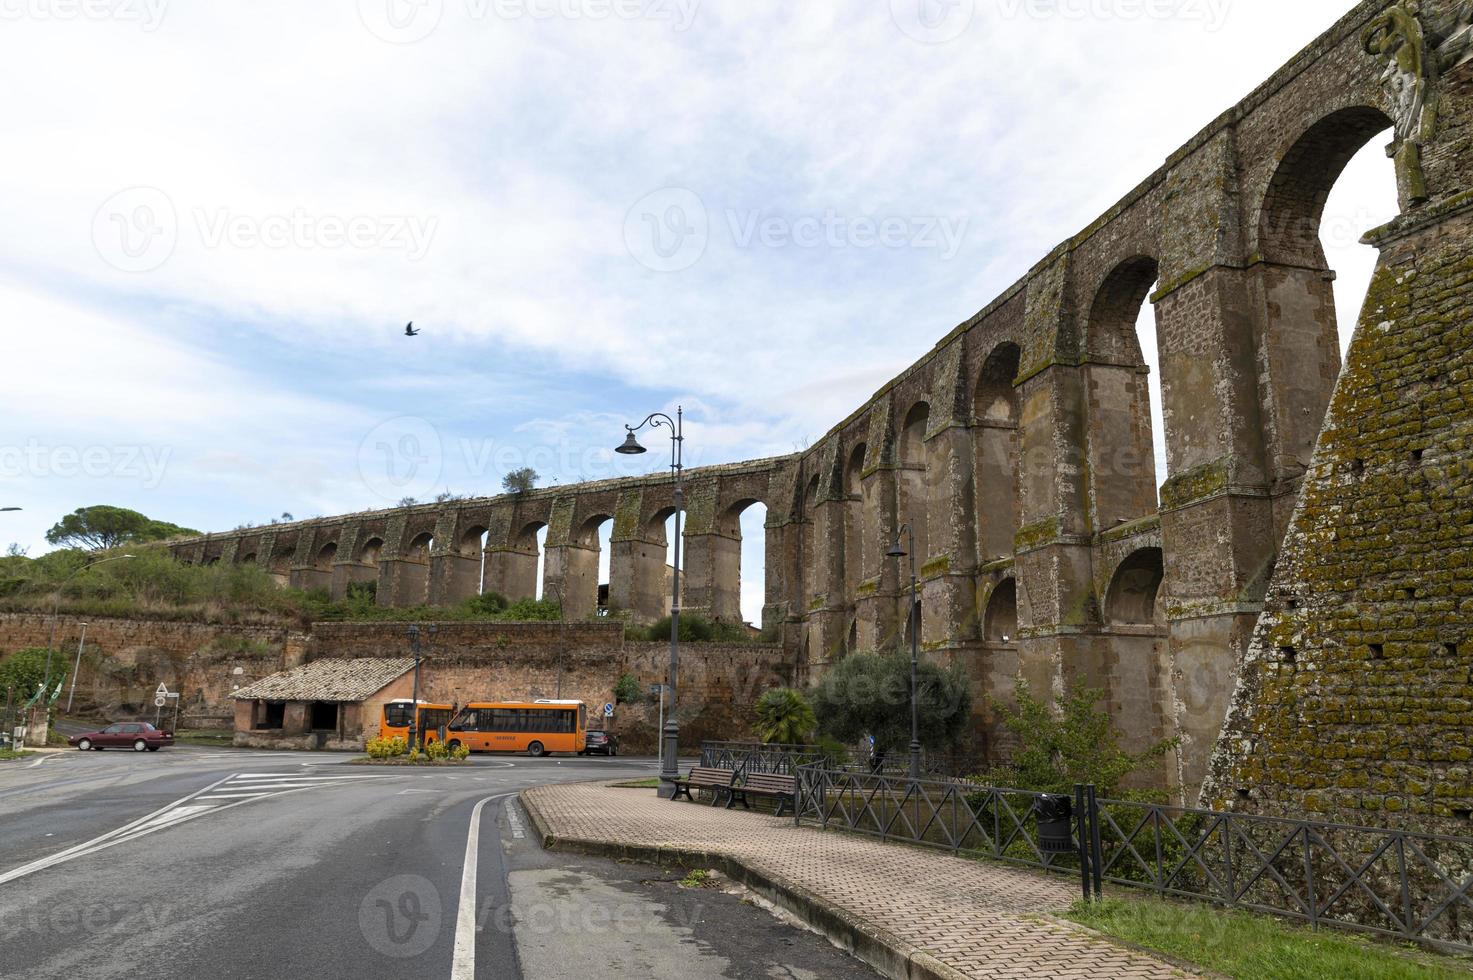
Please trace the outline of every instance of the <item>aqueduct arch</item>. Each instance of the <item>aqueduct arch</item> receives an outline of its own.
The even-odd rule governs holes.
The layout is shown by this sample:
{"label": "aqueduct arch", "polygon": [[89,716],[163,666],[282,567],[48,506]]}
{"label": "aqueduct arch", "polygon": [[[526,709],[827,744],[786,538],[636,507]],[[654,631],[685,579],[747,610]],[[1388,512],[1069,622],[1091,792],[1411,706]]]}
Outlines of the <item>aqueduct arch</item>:
{"label": "aqueduct arch", "polygon": [[[1195,795],[1228,712],[1237,747],[1219,752],[1214,787],[1269,774],[1279,757],[1242,750],[1282,737],[1256,706],[1303,681],[1269,674],[1258,652],[1277,630],[1304,629],[1305,594],[1334,594],[1367,613],[1361,622],[1443,616],[1430,606],[1398,607],[1408,587],[1389,572],[1363,590],[1328,572],[1327,542],[1355,541],[1384,568],[1401,569],[1411,539],[1364,540],[1338,522],[1355,507],[1380,508],[1382,525],[1410,532],[1418,513],[1406,500],[1437,499],[1455,529],[1473,526],[1466,495],[1473,392],[1468,392],[1473,249],[1473,45],[1466,3],[1424,0],[1418,22],[1400,1],[1365,0],[1240,103],[1215,119],[1089,227],[1063,242],[1000,297],[950,332],[805,452],[687,473],[683,606],[725,618],[740,617],[740,509],[757,501],[767,506],[764,625],[797,653],[810,676],[855,649],[894,649],[904,635],[901,565],[882,556],[905,522],[916,527],[924,643],[929,655],[970,662],[980,691],[1006,697],[1020,675],[1042,692],[1073,676],[1099,683],[1134,743],[1180,734],[1181,755],[1159,781]],[[293,585],[316,581],[319,549],[335,540],[341,562],[366,535],[380,536],[379,602],[454,601],[453,562],[473,560],[455,543],[485,527],[485,586],[517,599],[536,590],[537,529],[547,528],[546,580],[569,582],[591,518],[612,519],[610,602],[642,621],[663,611],[664,523],[674,504],[666,473],[214,535],[173,545],[183,560],[254,554],[273,568],[289,553]],[[1403,215],[1370,235],[1381,261],[1344,373],[1340,372],[1331,278],[1318,238],[1326,196],[1352,155],[1387,128]],[[1152,432],[1146,371],[1134,325],[1145,303],[1154,309],[1165,431]],[[1458,605],[1460,570],[1445,557],[1473,544],[1447,531],[1441,568],[1424,573],[1415,594]],[[1376,631],[1320,609],[1339,634],[1308,633],[1301,643],[1326,653]],[[1415,642],[1473,651],[1459,621],[1437,621]],[[1422,44],[1424,73],[1408,78],[1395,45]],[[1014,591],[1012,631],[1005,624],[1006,581]],[[1292,585],[1300,612],[1274,605]],[[435,543],[427,557],[411,547],[426,532]],[[1155,441],[1165,447],[1166,473],[1156,473]],[[1420,22],[1420,38],[1392,36]],[[413,584],[428,561],[427,591]]]}

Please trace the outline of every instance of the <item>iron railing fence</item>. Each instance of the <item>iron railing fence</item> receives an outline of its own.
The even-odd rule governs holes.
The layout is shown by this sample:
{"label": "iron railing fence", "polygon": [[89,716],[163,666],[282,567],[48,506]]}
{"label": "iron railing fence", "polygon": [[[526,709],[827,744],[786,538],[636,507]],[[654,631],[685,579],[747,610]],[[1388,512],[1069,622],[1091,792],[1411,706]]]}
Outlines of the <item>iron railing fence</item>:
{"label": "iron railing fence", "polygon": [[770,773],[790,775],[800,766],[828,762],[826,755],[811,746],[741,742],[702,742],[700,766],[731,770],[741,775],[752,773]]}
{"label": "iron railing fence", "polygon": [[1238,813],[1099,799],[1090,816],[1099,844],[1093,849],[1101,880],[1114,884],[1299,920],[1399,938],[1454,952],[1473,953],[1473,839]]}
{"label": "iron railing fence", "polygon": [[1473,953],[1473,839],[1398,830],[1097,798],[1093,786],[1075,786],[1064,853],[1056,836],[1040,838],[1035,808],[1046,794],[978,785],[960,780],[910,779],[904,774],[874,773],[809,764],[796,768],[795,822],[946,850],[961,856],[990,858],[1080,876],[1083,894],[1098,896],[1105,883],[1328,926],[1388,936],[1455,953]]}
{"label": "iron railing fence", "polygon": [[[887,840],[927,846],[970,857],[986,857],[1051,871],[1084,875],[1087,865],[1082,847],[1084,824],[1074,817],[1075,843],[1071,853],[1050,852],[1040,841],[1033,816],[1036,802],[1047,794],[983,786],[959,780],[912,780],[905,774],[878,774],[850,769],[836,770],[811,765],[798,768],[796,781],[795,822],[865,834]],[[1073,812],[1078,815],[1086,810],[1081,804]]]}

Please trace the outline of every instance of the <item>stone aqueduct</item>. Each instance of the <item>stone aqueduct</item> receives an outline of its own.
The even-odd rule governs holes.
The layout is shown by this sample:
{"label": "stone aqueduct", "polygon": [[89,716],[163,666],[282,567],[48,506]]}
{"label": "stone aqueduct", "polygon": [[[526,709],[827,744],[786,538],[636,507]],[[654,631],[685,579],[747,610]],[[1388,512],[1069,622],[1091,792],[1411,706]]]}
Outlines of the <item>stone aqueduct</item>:
{"label": "stone aqueduct", "polygon": [[[1328,192],[1354,153],[1389,129],[1403,216],[1371,240],[1383,249],[1378,282],[1430,251],[1470,253],[1467,191],[1473,160],[1473,64],[1468,64],[1470,3],[1367,0],[1236,106],[1222,114],[1098,220],[1053,251],[1001,297],[955,329],[812,447],[794,455],[689,472],[684,607],[739,619],[740,512],[753,501],[767,505],[765,627],[779,634],[811,676],[852,650],[892,647],[903,633],[905,598],[898,564],[881,556],[903,522],[916,528],[921,559],[921,635],[929,657],[966,663],[979,691],[1006,698],[1020,675],[1041,692],[1077,675],[1108,692],[1108,705],[1134,745],[1176,734],[1183,744],[1163,779],[1189,796],[1203,783],[1308,473],[1341,367],[1331,272],[1318,231]],[[327,587],[341,597],[351,581],[376,580],[381,604],[447,603],[488,588],[515,598],[534,594],[538,529],[547,526],[545,577],[575,617],[593,613],[598,583],[598,524],[613,518],[610,604],[645,620],[665,612],[665,521],[674,504],[668,476],[623,479],[211,535],[173,545],[185,561],[256,562],[305,587]],[[1134,327],[1144,302],[1155,305],[1169,472],[1155,472],[1146,368]],[[1371,297],[1353,350],[1372,351],[1390,321]],[[1467,326],[1467,306],[1444,329]]]}

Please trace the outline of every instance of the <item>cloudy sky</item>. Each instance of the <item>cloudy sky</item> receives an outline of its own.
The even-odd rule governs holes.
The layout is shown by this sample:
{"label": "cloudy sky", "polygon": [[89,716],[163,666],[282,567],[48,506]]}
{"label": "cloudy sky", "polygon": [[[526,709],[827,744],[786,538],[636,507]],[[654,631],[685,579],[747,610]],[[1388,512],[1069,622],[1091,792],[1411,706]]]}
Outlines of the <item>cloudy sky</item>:
{"label": "cloudy sky", "polygon": [[[428,0],[0,0],[0,119],[8,150],[0,159],[0,297],[9,372],[0,397],[0,504],[25,510],[1,516],[0,538],[41,553],[47,526],[76,507],[111,502],[202,530],[390,505],[403,496],[495,492],[506,470],[532,464],[545,484],[652,470],[661,460],[612,457],[624,421],[686,406],[688,462],[699,465],[788,452],[808,444],[1137,183],[1170,153],[1335,21],[1350,0]],[[1394,212],[1390,168],[1375,140],[1338,185],[1325,222],[1347,338],[1374,256],[1355,239]],[[746,607],[760,606],[760,582],[746,581]]]}

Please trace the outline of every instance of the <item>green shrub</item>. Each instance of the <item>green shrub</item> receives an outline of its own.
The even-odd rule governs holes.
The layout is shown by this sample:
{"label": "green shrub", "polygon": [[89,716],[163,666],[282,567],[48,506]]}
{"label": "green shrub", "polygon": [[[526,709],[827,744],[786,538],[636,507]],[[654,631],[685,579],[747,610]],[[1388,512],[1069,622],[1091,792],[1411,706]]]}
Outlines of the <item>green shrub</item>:
{"label": "green shrub", "polygon": [[980,775],[979,781],[1012,788],[1051,793],[1070,793],[1075,783],[1094,784],[1100,796],[1118,797],[1120,783],[1126,776],[1154,763],[1179,745],[1179,739],[1163,739],[1140,754],[1130,754],[1120,747],[1120,733],[1114,726],[1108,713],[1098,707],[1105,694],[1081,683],[1071,683],[1053,707],[1034,697],[1028,684],[1020,679],[1015,691],[1016,708],[991,701],[1004,726],[1014,734],[1018,746],[1008,763]]}
{"label": "green shrub", "polygon": [[[0,661],[0,697],[4,697],[4,692],[8,689],[13,690],[15,699],[22,704],[36,694],[45,676],[45,667],[47,652],[45,648],[26,648],[9,655]],[[57,667],[60,657],[53,660],[53,671]],[[56,678],[54,671],[52,677]]]}
{"label": "green shrub", "polygon": [[[696,613],[682,613],[680,617],[679,638],[681,642],[699,643],[704,642],[718,642],[737,643],[750,641],[744,625],[719,620],[712,621]],[[671,631],[671,618],[666,616],[652,624],[645,631],[643,639],[653,642],[668,641]]]}
{"label": "green shrub", "polygon": [[643,688],[635,676],[629,673],[624,673],[619,678],[614,687],[613,691],[616,703],[636,704],[643,699]]}
{"label": "green shrub", "polygon": [[396,758],[404,755],[408,749],[407,741],[403,738],[397,736],[391,739],[377,738],[369,740],[366,744],[365,749],[368,756],[374,759]]}
{"label": "green shrub", "polygon": [[834,765],[841,766],[849,764],[851,760],[851,754],[848,746],[834,738],[826,736],[820,736],[815,742],[815,747]]}
{"label": "green shrub", "polygon": [[506,597],[496,592],[485,592],[480,595],[467,599],[464,604],[466,609],[474,613],[489,615],[498,615],[505,612],[509,604]]}
{"label": "green shrub", "polygon": [[470,754],[470,749],[462,744],[453,747],[449,750],[451,759],[458,761],[465,760]]}

